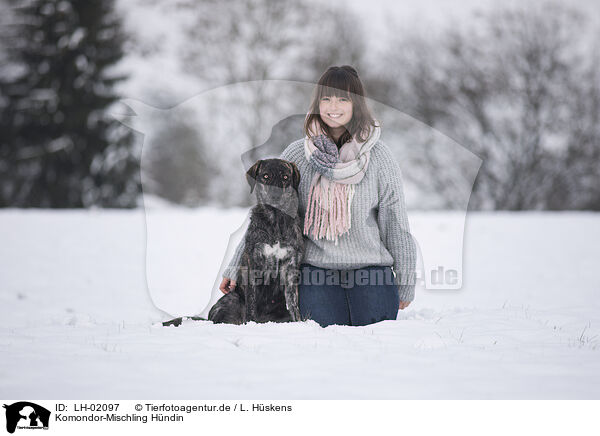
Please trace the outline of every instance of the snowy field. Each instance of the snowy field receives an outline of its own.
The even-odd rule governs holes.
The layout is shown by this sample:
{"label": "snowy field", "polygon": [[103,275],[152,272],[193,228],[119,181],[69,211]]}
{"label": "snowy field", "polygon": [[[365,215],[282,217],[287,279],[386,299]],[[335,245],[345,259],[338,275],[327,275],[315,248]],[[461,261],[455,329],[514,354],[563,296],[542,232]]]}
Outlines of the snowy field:
{"label": "snowy field", "polygon": [[[206,208],[192,212],[156,210],[166,227],[188,234],[193,243],[181,248],[165,239],[162,247],[152,247],[171,255],[171,263],[146,262],[147,243],[145,211],[90,211],[0,210],[0,262],[2,270],[0,278],[0,397],[44,399],[123,399],[146,398],[177,399],[540,399],[600,398],[600,299],[600,215],[591,213],[469,213],[465,230],[463,289],[451,291],[418,289],[415,301],[398,315],[398,319],[363,327],[333,326],[322,328],[313,321],[284,324],[214,325],[209,322],[187,322],[178,328],[159,325],[171,315],[199,313],[205,307],[216,284],[230,234],[241,225],[247,211]],[[444,213],[423,212],[410,214],[411,224],[433,241],[445,239],[444,228],[434,224]],[[173,283],[170,296],[163,291],[168,282]]]}

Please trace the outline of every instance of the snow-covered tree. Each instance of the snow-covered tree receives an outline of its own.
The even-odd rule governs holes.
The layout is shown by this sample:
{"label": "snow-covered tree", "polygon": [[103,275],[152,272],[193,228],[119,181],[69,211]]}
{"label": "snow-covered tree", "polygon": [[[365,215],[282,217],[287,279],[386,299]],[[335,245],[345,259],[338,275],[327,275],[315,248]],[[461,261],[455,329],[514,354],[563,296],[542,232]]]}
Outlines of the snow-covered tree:
{"label": "snow-covered tree", "polygon": [[129,130],[107,115],[107,110],[118,98],[113,91],[114,84],[126,77],[111,73],[111,68],[123,57],[122,46],[124,38],[120,22],[113,9],[114,0],[4,0],[4,7],[10,6],[12,21],[3,23],[2,36],[10,72],[0,78],[1,111],[0,132],[0,205],[18,207],[85,207],[94,205],[124,207],[135,206],[141,190],[138,159],[133,135]]}

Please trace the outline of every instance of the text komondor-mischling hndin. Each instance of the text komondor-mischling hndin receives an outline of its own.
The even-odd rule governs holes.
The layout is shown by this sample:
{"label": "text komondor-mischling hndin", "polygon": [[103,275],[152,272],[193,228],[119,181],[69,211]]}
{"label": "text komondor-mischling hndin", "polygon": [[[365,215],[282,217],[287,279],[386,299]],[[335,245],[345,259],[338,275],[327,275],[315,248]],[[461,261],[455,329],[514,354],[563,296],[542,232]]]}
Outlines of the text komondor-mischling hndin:
{"label": "text komondor-mischling hndin", "polygon": [[183,421],[183,416],[175,414],[170,415],[156,414],[147,415],[129,414],[120,415],[112,413],[113,414],[66,415],[58,412],[55,416],[55,421],[64,422],[138,422],[147,423],[149,419],[156,422],[165,421],[169,421],[174,422],[179,421]]}

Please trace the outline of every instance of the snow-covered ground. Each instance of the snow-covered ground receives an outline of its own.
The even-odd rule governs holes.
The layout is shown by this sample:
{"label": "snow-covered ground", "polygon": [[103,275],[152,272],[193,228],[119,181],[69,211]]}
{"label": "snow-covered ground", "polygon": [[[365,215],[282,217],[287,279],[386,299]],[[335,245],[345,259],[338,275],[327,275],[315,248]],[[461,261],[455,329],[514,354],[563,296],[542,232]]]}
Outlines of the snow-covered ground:
{"label": "snow-covered ground", "polygon": [[[363,327],[333,326],[322,328],[314,322],[280,324],[214,325],[209,322],[188,322],[177,328],[164,328],[158,322],[172,316],[156,308],[179,307],[191,314],[204,308],[216,283],[230,235],[242,222],[247,211],[206,208],[194,211],[156,209],[166,227],[188,234],[193,243],[180,248],[164,240],[164,251],[173,254],[170,264],[147,263],[147,221],[144,211],[102,211],[0,210],[0,320],[0,397],[46,399],[130,399],[137,398],[194,399],[481,398],[600,398],[600,336],[600,274],[597,268],[600,257],[600,215],[591,213],[469,213],[465,230],[463,289],[451,291],[418,289],[415,301],[394,320]],[[444,213],[410,213],[411,224],[432,240],[444,241],[443,227],[434,224],[445,217]],[[148,291],[147,276],[159,277],[162,270],[166,279],[149,287],[158,289],[175,276],[171,297]]]}

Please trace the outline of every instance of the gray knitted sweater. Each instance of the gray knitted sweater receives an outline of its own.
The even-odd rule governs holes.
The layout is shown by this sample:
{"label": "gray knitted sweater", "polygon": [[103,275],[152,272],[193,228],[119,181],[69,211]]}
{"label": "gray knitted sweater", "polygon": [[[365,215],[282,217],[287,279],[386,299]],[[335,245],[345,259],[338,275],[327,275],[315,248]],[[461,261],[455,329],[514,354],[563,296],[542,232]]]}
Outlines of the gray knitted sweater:
{"label": "gray knitted sweater", "polygon": [[[416,276],[416,246],[410,231],[405,205],[401,170],[396,160],[387,146],[380,139],[370,151],[370,160],[364,177],[356,186],[351,206],[351,226],[349,232],[340,236],[337,247],[334,242],[324,239],[314,240],[304,235],[305,250],[302,262],[323,268],[340,269],[355,269],[373,265],[391,266],[395,274],[395,281],[398,286],[400,301],[413,301]],[[304,221],[310,187],[315,171],[309,164],[304,154],[304,139],[289,144],[279,158],[293,162],[297,165],[301,176],[299,188],[299,214]],[[222,277],[236,278],[244,246],[243,238]]]}

